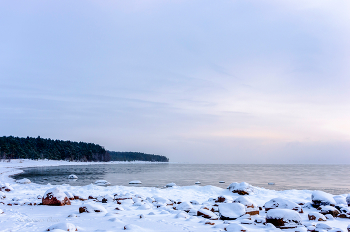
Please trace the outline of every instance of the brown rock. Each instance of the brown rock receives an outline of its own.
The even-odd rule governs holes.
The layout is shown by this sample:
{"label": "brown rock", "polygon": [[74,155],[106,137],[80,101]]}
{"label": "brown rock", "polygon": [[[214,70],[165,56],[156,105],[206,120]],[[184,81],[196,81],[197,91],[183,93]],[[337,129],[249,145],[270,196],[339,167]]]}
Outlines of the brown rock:
{"label": "brown rock", "polygon": [[42,199],[42,204],[45,205],[58,206],[71,205],[71,203],[70,201],[64,192],[58,188],[53,188],[46,191]]}

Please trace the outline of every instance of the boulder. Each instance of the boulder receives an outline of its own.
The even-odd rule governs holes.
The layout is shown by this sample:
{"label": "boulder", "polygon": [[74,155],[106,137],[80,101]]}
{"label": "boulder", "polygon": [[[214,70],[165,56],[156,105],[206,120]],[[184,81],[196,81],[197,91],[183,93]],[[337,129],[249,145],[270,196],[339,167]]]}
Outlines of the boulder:
{"label": "boulder", "polygon": [[332,227],[324,223],[318,223],[315,228],[315,230],[323,230],[328,231],[332,229]]}
{"label": "boulder", "polygon": [[225,230],[231,232],[248,232],[249,230],[245,227],[239,224],[234,224],[236,223],[232,224],[231,224],[226,227]]}
{"label": "boulder", "polygon": [[350,219],[350,207],[344,207],[339,209],[340,212],[341,213],[337,216],[341,218],[346,218]]}
{"label": "boulder", "polygon": [[88,204],[85,204],[80,207],[79,208],[79,213],[107,213],[107,211],[103,206],[96,204],[90,203],[86,203]]}
{"label": "boulder", "polygon": [[317,208],[321,214],[326,215],[330,214],[331,215],[334,217],[337,217],[340,213],[336,208],[329,205],[325,206],[321,206]]}
{"label": "boulder", "polygon": [[310,212],[308,215],[308,219],[311,221],[325,221],[327,220],[325,216],[323,214],[316,212]]}
{"label": "boulder", "polygon": [[166,187],[173,187],[177,185],[174,183],[169,183],[164,186]]}
{"label": "boulder", "polygon": [[193,208],[191,203],[187,202],[182,202],[181,204],[177,205],[175,206],[177,207],[173,207],[177,210],[182,210],[188,213],[192,208]]}
{"label": "boulder", "polygon": [[141,184],[143,183],[139,180],[132,180],[134,181],[130,181],[129,184]]}
{"label": "boulder", "polygon": [[75,200],[75,198],[73,194],[67,191],[64,192],[69,199],[70,200]]}
{"label": "boulder", "polygon": [[49,227],[46,231],[52,231],[57,230],[70,231],[68,232],[78,231],[76,226],[74,224],[70,223],[60,223],[53,225]]}
{"label": "boulder", "polygon": [[312,194],[311,198],[312,200],[312,206],[315,208],[317,208],[321,206],[327,206],[325,205],[335,206],[336,204],[336,203],[332,195],[324,192],[322,191],[314,191]]}
{"label": "boulder", "polygon": [[209,210],[202,208],[203,209],[199,209],[197,212],[197,216],[203,216],[203,217],[208,219],[217,220],[218,218],[218,216],[214,213]]}
{"label": "boulder", "polygon": [[26,178],[22,178],[24,179],[16,180],[16,183],[23,184],[29,184],[32,182],[28,179]]}
{"label": "boulder", "polygon": [[272,224],[278,228],[283,229],[295,228],[300,225],[302,225],[302,221],[300,215],[296,211],[289,209],[272,209],[267,212],[266,217],[266,222]]}
{"label": "boulder", "polygon": [[14,190],[10,185],[9,183],[0,183],[0,191],[2,191],[5,192],[3,191],[9,192]]}
{"label": "boulder", "polygon": [[68,179],[78,179],[78,177],[76,175],[72,174],[68,176]]}
{"label": "boulder", "polygon": [[220,219],[223,220],[234,220],[242,216],[246,213],[244,204],[238,203],[224,203],[219,205],[219,211]]}
{"label": "boulder", "polygon": [[219,196],[216,200],[215,198],[215,202],[218,203],[224,203],[222,202],[228,203],[232,203],[233,201],[232,197],[228,196]]}
{"label": "boulder", "polygon": [[57,188],[52,188],[46,191],[42,199],[42,203],[43,205],[60,206],[67,205],[71,205],[71,203],[68,197],[67,196],[60,188],[56,187]]}
{"label": "boulder", "polygon": [[347,202],[346,197],[339,195],[337,196],[335,196],[333,197],[337,205],[347,205]]}
{"label": "boulder", "polygon": [[240,203],[244,205],[246,209],[246,213],[250,215],[259,215],[259,207],[247,196],[241,196],[237,198],[232,202],[236,203]]}
{"label": "boulder", "polygon": [[97,180],[96,182],[95,180],[95,185],[104,186],[111,185],[110,182],[109,182],[105,180]]}
{"label": "boulder", "polygon": [[229,185],[227,189],[228,189],[234,193],[238,193],[240,195],[248,195],[252,193],[253,191],[253,189],[251,185],[245,182],[241,182],[241,183],[234,182]]}
{"label": "boulder", "polygon": [[265,207],[266,212],[272,209],[277,209],[275,208],[282,209],[290,209],[296,211],[300,213],[303,213],[301,206],[289,200],[284,199],[280,198],[274,198],[264,204],[264,209]]}

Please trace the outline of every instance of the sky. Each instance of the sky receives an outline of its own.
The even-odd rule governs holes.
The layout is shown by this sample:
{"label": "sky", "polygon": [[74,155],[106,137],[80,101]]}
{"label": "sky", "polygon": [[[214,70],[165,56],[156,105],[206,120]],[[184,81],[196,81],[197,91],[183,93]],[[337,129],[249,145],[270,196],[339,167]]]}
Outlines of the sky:
{"label": "sky", "polygon": [[201,0],[181,1],[137,0],[119,1],[64,0],[56,1],[32,0],[0,1],[0,136],[37,137],[98,143],[108,150],[121,151],[135,151],[168,156],[172,162],[205,163],[287,163],[350,164],[350,1],[346,0],[266,0],[262,1],[244,0],[227,0],[213,1]]}

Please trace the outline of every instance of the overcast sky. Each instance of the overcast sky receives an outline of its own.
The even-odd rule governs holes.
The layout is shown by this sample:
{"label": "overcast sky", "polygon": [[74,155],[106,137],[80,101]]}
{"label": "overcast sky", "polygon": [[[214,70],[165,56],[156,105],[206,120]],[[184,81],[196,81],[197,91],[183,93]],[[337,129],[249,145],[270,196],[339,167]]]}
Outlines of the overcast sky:
{"label": "overcast sky", "polygon": [[122,151],[136,151],[164,155],[174,162],[207,163],[350,163],[350,1],[346,0],[289,0],[240,1],[230,0],[211,1],[202,0],[180,1],[149,0],[137,1],[92,1],[84,0],[36,1],[10,1],[0,0],[0,136],[38,137],[98,143],[109,150]]}

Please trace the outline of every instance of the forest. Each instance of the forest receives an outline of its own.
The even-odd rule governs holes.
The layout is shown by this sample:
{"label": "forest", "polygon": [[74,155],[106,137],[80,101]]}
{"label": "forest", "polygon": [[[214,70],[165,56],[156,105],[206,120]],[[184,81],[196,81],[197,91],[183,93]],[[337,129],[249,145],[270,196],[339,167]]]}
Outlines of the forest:
{"label": "forest", "polygon": [[66,141],[60,140],[44,139],[39,136],[36,138],[30,137],[22,138],[11,136],[0,137],[0,160],[21,159],[31,159],[35,160],[40,159],[76,161],[80,161],[84,162],[89,161],[101,161],[105,162],[113,160],[114,161],[132,161],[136,160],[158,162],[168,162],[169,160],[167,157],[163,156],[147,154],[136,152],[120,152],[108,151],[103,147],[97,144],[91,143]]}

